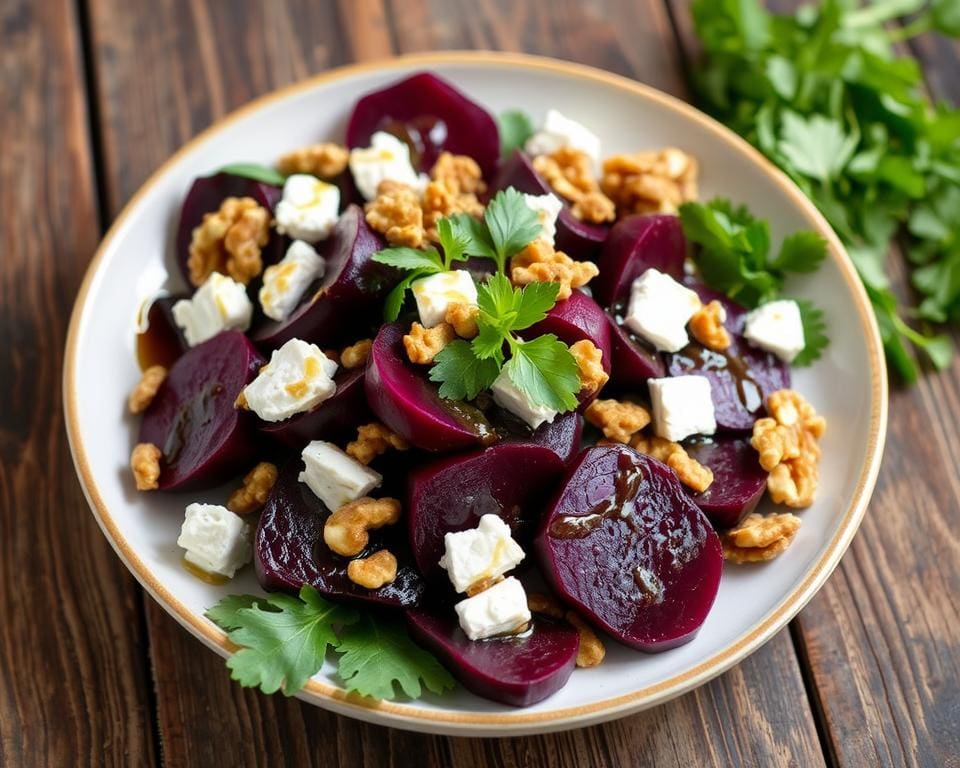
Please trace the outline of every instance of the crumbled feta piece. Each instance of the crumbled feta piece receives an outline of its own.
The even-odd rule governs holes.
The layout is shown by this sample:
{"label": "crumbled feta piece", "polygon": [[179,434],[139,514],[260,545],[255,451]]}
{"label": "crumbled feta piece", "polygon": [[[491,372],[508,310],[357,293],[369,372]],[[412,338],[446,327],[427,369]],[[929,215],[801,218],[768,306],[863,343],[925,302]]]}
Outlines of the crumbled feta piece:
{"label": "crumbled feta piece", "polygon": [[584,152],[590,157],[595,171],[599,171],[601,164],[601,143],[599,137],[582,124],[564,115],[556,110],[552,109],[547,111],[543,127],[529,138],[525,146],[526,151],[532,155],[550,154],[563,147],[570,147]]}
{"label": "crumbled feta piece", "polygon": [[224,330],[233,329],[245,331],[249,328],[252,316],[253,306],[247,294],[245,286],[215,271],[207,279],[197,290],[191,298],[178,301],[172,308],[173,319],[183,331],[185,339],[191,347],[206,341]]}
{"label": "crumbled feta piece", "polygon": [[415,281],[411,288],[416,302],[421,324],[426,328],[431,328],[444,321],[448,307],[452,304],[461,303],[471,306],[477,306],[477,289],[468,270],[455,270],[433,274]]}
{"label": "crumbled feta piece", "polygon": [[503,634],[514,633],[522,630],[531,620],[531,614],[528,608],[526,594],[521,582],[514,577],[509,577],[474,596],[461,601],[454,606],[459,618],[460,626],[470,640],[479,640]]}
{"label": "crumbled feta piece", "polygon": [[512,537],[509,526],[496,514],[484,514],[475,528],[444,535],[445,553],[438,564],[446,570],[453,585],[458,592],[464,592],[472,585],[483,580],[499,577],[519,564],[524,558],[524,552]]}
{"label": "crumbled feta piece", "polygon": [[314,281],[323,276],[325,265],[323,257],[319,256],[313,246],[302,240],[294,240],[289,247],[283,259],[277,264],[267,267],[263,275],[263,283],[259,293],[259,299],[265,315],[273,320],[285,321],[297,306],[307,289]]}
{"label": "crumbled feta piece", "polygon": [[660,437],[673,441],[678,441],[695,434],[714,434],[716,426],[710,383],[706,377],[697,375],[687,375],[649,380],[648,384],[653,413],[654,431]]}
{"label": "crumbled feta piece", "polygon": [[755,345],[776,355],[789,363],[805,348],[804,330],[798,303],[792,300],[778,300],[764,304],[748,313],[744,333],[745,338]]}
{"label": "crumbled feta piece", "polygon": [[358,191],[368,201],[377,197],[377,189],[381,181],[388,180],[406,184],[421,192],[429,179],[426,175],[417,173],[411,164],[409,146],[390,133],[376,131],[371,138],[371,146],[367,148],[355,148],[350,151],[349,160],[349,167]]}
{"label": "crumbled feta piece", "polygon": [[670,276],[650,267],[632,283],[630,299],[624,323],[629,329],[662,351],[677,352],[690,342],[685,326],[702,305],[697,293],[680,284]]}
{"label": "crumbled feta piece", "polygon": [[533,404],[526,395],[510,379],[505,369],[497,377],[491,387],[494,401],[497,405],[513,414],[521,419],[533,429],[537,429],[542,423],[552,423],[559,412],[545,406]]}
{"label": "crumbled feta piece", "polygon": [[563,203],[555,194],[549,193],[544,195],[537,195],[523,194],[524,201],[527,207],[537,215],[541,225],[540,238],[551,245],[555,245],[556,223],[559,214],[563,208]]}
{"label": "crumbled feta piece", "polygon": [[193,565],[211,574],[218,574],[232,578],[237,570],[250,561],[252,554],[250,526],[239,516],[223,506],[191,502],[185,509],[185,518],[177,541],[178,545],[186,550],[184,559]]}
{"label": "crumbled feta piece", "polygon": [[243,393],[247,407],[263,420],[269,422],[281,421],[301,412],[309,410],[332,396],[337,388],[332,378],[338,368],[337,363],[329,359],[317,346],[298,339],[291,339],[272,353],[269,363],[261,368],[256,378],[244,388]]}
{"label": "crumbled feta piece", "polygon": [[311,243],[326,239],[337,222],[340,203],[340,192],[338,187],[306,174],[295,174],[288,177],[284,185],[282,198],[278,203],[275,210],[275,217],[277,232]]}
{"label": "crumbled feta piece", "polygon": [[383,478],[380,474],[354,459],[334,444],[322,441],[313,441],[306,446],[301,455],[306,469],[298,475],[298,480],[305,483],[318,498],[333,512],[345,504],[360,498],[366,495],[381,484]]}

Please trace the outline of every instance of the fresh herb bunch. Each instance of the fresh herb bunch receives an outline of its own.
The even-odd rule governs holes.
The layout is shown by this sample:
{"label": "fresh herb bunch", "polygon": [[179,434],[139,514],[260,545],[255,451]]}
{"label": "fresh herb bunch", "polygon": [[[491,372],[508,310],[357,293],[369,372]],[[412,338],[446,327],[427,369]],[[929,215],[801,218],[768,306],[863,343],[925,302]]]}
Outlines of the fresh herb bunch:
{"label": "fresh herb bunch", "polygon": [[[771,15],[755,0],[696,0],[692,7],[694,22],[706,56],[694,75],[694,85],[706,108],[761,150],[803,189],[844,241],[873,303],[889,361],[908,383],[918,376],[910,345],[923,352],[939,369],[949,365],[952,351],[948,336],[924,333],[907,324],[904,315],[924,322],[960,321],[960,243],[955,224],[960,213],[960,110],[931,105],[921,89],[921,73],[915,59],[895,56],[892,45],[929,28],[951,35],[960,34],[960,4],[955,0],[883,0],[863,6],[849,0],[830,0],[801,7],[794,17]],[[910,236],[906,254],[916,266],[911,281],[923,298],[917,308],[900,309],[884,269],[889,243],[904,224]],[[895,18],[920,13],[907,26],[885,28]]]}

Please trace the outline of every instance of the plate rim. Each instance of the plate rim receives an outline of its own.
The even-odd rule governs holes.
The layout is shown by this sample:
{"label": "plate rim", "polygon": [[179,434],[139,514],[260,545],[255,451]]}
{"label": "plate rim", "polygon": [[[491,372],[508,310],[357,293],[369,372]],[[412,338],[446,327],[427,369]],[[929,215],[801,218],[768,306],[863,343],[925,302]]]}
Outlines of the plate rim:
{"label": "plate rim", "polygon": [[878,327],[865,291],[842,243],[813,204],[786,175],[743,139],[692,105],[643,83],[590,66],[541,56],[489,51],[436,51],[390,57],[338,67],[258,96],[208,126],[164,161],[129,199],[106,232],[86,270],[72,310],[64,352],[63,399],[66,431],[74,465],[85,497],[106,538],[135,578],[181,625],[223,657],[235,650],[225,633],[208,620],[193,613],[169,591],[138,556],[112,518],[93,477],[79,428],[76,386],[79,333],[87,303],[87,296],[105,254],[120,234],[127,218],[159,181],[183,155],[236,120],[290,96],[334,81],[356,75],[407,67],[453,65],[546,71],[567,77],[601,83],[662,106],[702,125],[718,140],[746,156],[783,189],[797,209],[828,242],[828,251],[850,290],[864,334],[869,364],[871,398],[867,450],[851,499],[831,540],[805,575],[769,613],[708,659],[674,676],[634,691],[589,704],[535,713],[519,710],[503,713],[431,710],[392,701],[370,701],[330,684],[311,679],[298,697],[348,716],[408,729],[463,735],[515,735],[577,727],[622,717],[664,702],[702,685],[747,657],[785,626],[820,589],[841,559],[860,525],[876,482],[885,443],[888,412],[887,372]]}

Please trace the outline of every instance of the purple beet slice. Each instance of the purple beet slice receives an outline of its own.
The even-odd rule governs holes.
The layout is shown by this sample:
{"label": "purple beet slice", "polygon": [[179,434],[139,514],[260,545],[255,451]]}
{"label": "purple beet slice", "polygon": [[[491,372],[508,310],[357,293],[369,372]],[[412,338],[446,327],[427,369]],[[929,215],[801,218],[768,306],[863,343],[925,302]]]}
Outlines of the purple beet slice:
{"label": "purple beet slice", "polygon": [[[606,226],[595,225],[582,221],[573,215],[566,202],[557,219],[555,241],[556,249],[566,253],[576,260],[595,260],[610,230]],[[552,192],[551,186],[533,168],[530,158],[520,150],[516,150],[502,168],[493,187],[493,191],[514,187],[521,192],[533,195],[542,195]]]}
{"label": "purple beet slice", "polygon": [[369,147],[374,132],[385,131],[395,135],[411,147],[411,160],[421,171],[429,172],[442,151],[470,156],[477,161],[485,178],[492,179],[498,164],[500,149],[499,134],[495,121],[487,111],[468,98],[451,84],[432,73],[419,73],[362,97],[357,102],[347,126],[346,135],[348,148]]}
{"label": "purple beet slice", "polygon": [[266,319],[257,327],[252,335],[256,343],[264,349],[276,349],[293,337],[323,346],[335,345],[357,334],[370,325],[371,318],[379,316],[379,302],[397,281],[398,273],[392,268],[372,261],[372,256],[384,247],[383,240],[367,226],[362,210],[353,204],[344,211],[329,238],[321,244],[320,252],[326,261],[325,273],[318,287],[285,321],[279,322]]}
{"label": "purple beet slice", "polygon": [[547,448],[555,453],[564,465],[568,464],[580,450],[583,427],[583,420],[577,412],[569,412],[557,415],[552,422],[545,423],[531,432],[529,426],[511,414],[502,411],[505,418],[509,418],[508,426],[504,429],[500,422],[496,422],[497,430],[504,443],[530,444]]}
{"label": "purple beet slice", "polygon": [[[189,249],[193,231],[202,221],[204,214],[217,211],[226,197],[250,197],[272,212],[283,194],[281,188],[241,176],[222,172],[210,176],[197,178],[186,195],[181,210],[176,242],[177,263],[186,281],[190,284],[188,267]],[[283,257],[284,238],[272,231],[269,241],[261,252],[265,264],[275,263]]]}
{"label": "purple beet slice", "polygon": [[759,464],[758,455],[747,438],[731,437],[718,437],[713,439],[691,442],[685,445],[686,450],[693,458],[713,471],[715,480],[706,491],[699,493],[688,492],[716,529],[723,529],[735,526],[744,517],[755,509],[765,491],[767,474]]}
{"label": "purple beet slice", "polygon": [[615,306],[605,313],[610,334],[612,355],[612,365],[611,384],[617,388],[629,390],[644,387],[647,379],[663,377],[667,372],[661,355],[650,345],[622,324],[623,306]]}
{"label": "purple beet slice", "polygon": [[467,689],[484,698],[518,707],[529,706],[550,696],[565,685],[574,667],[579,641],[576,629],[564,622],[556,622],[538,616],[534,618],[531,629],[519,636],[472,641],[462,632],[451,609],[451,616],[431,614],[421,608],[406,611],[407,624],[413,638],[432,651]]}
{"label": "purple beet slice", "polygon": [[136,347],[138,364],[142,370],[154,365],[161,365],[169,370],[179,357],[189,348],[181,330],[173,318],[172,307],[178,300],[189,297],[182,294],[173,296],[161,296],[154,299],[146,310],[146,329],[136,335]]}
{"label": "purple beet slice", "polygon": [[555,452],[546,447],[527,444],[502,443],[485,449],[437,460],[420,466],[409,476],[406,514],[411,548],[419,568],[426,578],[447,579],[438,563],[444,552],[444,534],[474,528],[484,514],[497,514],[510,526],[521,547],[528,543],[542,510],[542,503],[563,470],[563,463]]}
{"label": "purple beet slice", "polygon": [[419,370],[408,360],[402,342],[406,327],[399,322],[382,326],[374,341],[368,359],[365,380],[365,389],[369,406],[384,424],[413,445],[428,451],[451,451],[494,442],[498,439],[490,423],[480,410],[468,404],[439,397],[437,386],[428,380],[426,370]]}
{"label": "purple beet slice", "polygon": [[368,408],[364,387],[364,368],[349,370],[340,369],[335,376],[336,390],[334,395],[311,410],[281,422],[260,424],[260,429],[263,434],[271,436],[291,448],[301,448],[311,441],[319,439],[334,442],[355,436],[354,432],[357,426],[372,420],[372,414]]}
{"label": "purple beet slice", "polygon": [[394,607],[415,606],[419,601],[424,587],[422,579],[410,562],[401,526],[393,526],[370,532],[370,546],[359,556],[366,557],[386,547],[399,559],[396,581],[375,590],[364,589],[348,579],[346,571],[349,560],[332,552],[323,541],[323,526],[330,512],[308,487],[297,479],[302,467],[302,461],[297,457],[287,463],[282,470],[260,517],[254,544],[254,562],[256,574],[261,586],[268,590],[298,591],[303,584],[309,584],[328,597]]}
{"label": "purple beet slice", "polygon": [[647,652],[663,651],[691,640],[705,620],[717,594],[722,568],[721,542],[703,514],[688,497],[672,469],[623,445],[588,448],[569,472],[551,510],[544,517],[535,543],[544,574],[559,594],[598,626],[625,644]]}
{"label": "purple beet slice", "polygon": [[265,360],[241,332],[225,331],[189,350],[176,361],[143,418],[138,441],[152,443],[162,450],[159,490],[186,490],[212,487],[249,468],[255,449],[254,416],[233,407],[238,394],[256,375]]}

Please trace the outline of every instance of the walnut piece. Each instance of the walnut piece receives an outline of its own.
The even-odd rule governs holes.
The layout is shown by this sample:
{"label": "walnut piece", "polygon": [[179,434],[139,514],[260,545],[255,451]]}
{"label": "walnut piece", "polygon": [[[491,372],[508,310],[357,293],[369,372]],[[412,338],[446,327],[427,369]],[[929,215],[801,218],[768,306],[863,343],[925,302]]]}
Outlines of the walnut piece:
{"label": "walnut piece", "polygon": [[409,449],[409,444],[401,437],[379,422],[372,422],[358,427],[358,436],[356,440],[349,443],[345,450],[348,455],[363,464],[368,464],[376,457],[383,454],[390,448],[403,451]]}
{"label": "walnut piece", "polygon": [[158,480],[161,472],[160,461],[162,454],[161,450],[155,445],[151,443],[139,443],[134,448],[131,454],[130,464],[137,490],[144,491],[158,489]]}
{"label": "walnut piece", "polygon": [[456,333],[452,325],[444,322],[428,329],[417,322],[413,322],[409,332],[402,339],[405,350],[410,361],[416,364],[429,364],[433,362],[436,355],[452,341],[456,338]]}
{"label": "walnut piece", "polygon": [[571,212],[579,219],[593,223],[601,223],[611,221],[615,218],[616,211],[614,203],[602,192],[598,183],[591,173],[592,162],[586,153],[569,147],[563,147],[550,154],[537,156],[533,160],[534,168],[547,182],[555,193],[571,202]]}
{"label": "walnut piece", "polygon": [[131,413],[137,414],[146,410],[153,400],[167,375],[167,369],[160,365],[153,365],[143,371],[140,380],[128,398],[128,408]]}
{"label": "walnut piece", "polygon": [[346,369],[354,369],[363,366],[366,362],[372,347],[372,339],[363,339],[343,349],[339,356],[339,362],[342,367]]}
{"label": "walnut piece", "polygon": [[605,658],[605,648],[602,642],[593,630],[579,615],[572,611],[567,611],[565,618],[579,631],[580,639],[576,660],[576,666],[583,668],[598,666]]}
{"label": "walnut piece", "polygon": [[585,339],[570,345],[570,351],[576,360],[581,384],[580,391],[589,395],[596,393],[605,385],[609,378],[608,374],[604,371],[602,363],[602,351],[589,340]]}
{"label": "walnut piece", "polygon": [[367,224],[376,231],[384,235],[391,245],[418,248],[423,245],[424,235],[424,219],[419,196],[413,188],[393,181],[385,180],[378,185],[377,197],[365,205],[365,216]]}
{"label": "walnut piece", "polygon": [[309,174],[325,180],[329,180],[341,174],[347,167],[350,152],[344,147],[334,143],[326,142],[299,148],[281,156],[277,163],[278,170],[285,175],[300,174]]}
{"label": "walnut piece", "polygon": [[731,338],[723,324],[726,318],[726,313],[722,304],[717,300],[713,300],[703,306],[694,314],[689,322],[689,327],[692,334],[700,343],[711,350],[722,351],[728,348],[731,343]]}
{"label": "walnut piece", "polygon": [[529,593],[527,596],[528,608],[531,612],[557,619],[564,619],[566,612],[565,608],[553,597],[549,595],[540,593]]}
{"label": "walnut piece", "polygon": [[401,505],[398,500],[391,498],[373,499],[369,497],[362,497],[339,508],[328,517],[324,526],[323,537],[328,547],[334,552],[343,556],[352,557],[363,551],[369,543],[369,530],[378,529],[386,525],[395,524],[400,518]]}
{"label": "walnut piece", "polygon": [[668,148],[658,151],[639,152],[631,155],[616,155],[605,160],[600,185],[603,191],[616,205],[618,215],[660,213],[676,213],[681,203],[696,199],[698,194],[697,183],[698,165],[693,157],[678,149]]}
{"label": "walnut piece", "polygon": [[790,513],[780,513],[763,516],[753,512],[736,526],[721,534],[724,559],[737,563],[763,562],[772,559],[787,549],[793,541],[801,524],[800,518]]}
{"label": "walnut piece", "polygon": [[501,575],[494,577],[486,577],[470,585],[465,592],[468,597],[472,597],[482,592],[503,580],[505,578]]}
{"label": "walnut piece", "polygon": [[387,549],[381,549],[368,557],[355,559],[349,562],[347,566],[347,577],[355,584],[371,590],[378,589],[393,582],[396,578],[398,565],[396,557]]}
{"label": "walnut piece", "polygon": [[612,399],[598,399],[589,405],[584,413],[586,420],[603,431],[604,436],[608,439],[623,443],[629,442],[631,437],[649,424],[651,420],[650,413],[642,406],[634,403]]}
{"label": "walnut piece", "polygon": [[712,470],[692,458],[681,445],[658,436],[649,436],[638,434],[630,439],[629,444],[636,450],[666,464],[676,473],[681,482],[697,492],[703,492],[712,484],[714,477]]}
{"label": "walnut piece", "polygon": [[470,193],[481,194],[486,191],[486,185],[483,180],[481,169],[474,159],[465,155],[457,155],[444,151],[440,155],[430,171],[430,176],[432,180],[440,182],[448,189],[458,194]]}
{"label": "walnut piece", "polygon": [[438,219],[460,213],[465,213],[476,217],[483,215],[484,207],[477,197],[487,189],[478,164],[468,156],[442,152],[430,172],[431,180],[425,188],[422,202],[424,227],[430,240],[438,242],[436,226]]}
{"label": "walnut piece", "polygon": [[225,274],[245,285],[261,273],[263,267],[261,253],[269,238],[270,212],[251,198],[228,197],[222,203],[218,211],[205,214],[200,225],[193,229],[187,265],[190,281],[194,286],[200,286],[214,272]]}
{"label": "walnut piece", "polygon": [[263,507],[277,479],[278,473],[277,467],[273,464],[268,462],[260,462],[244,477],[242,485],[231,493],[227,502],[227,508],[238,515],[249,514]]}
{"label": "walnut piece", "polygon": [[530,243],[511,259],[511,281],[518,286],[538,282],[559,282],[558,300],[568,299],[572,293],[572,289],[582,287],[600,273],[597,266],[591,262],[574,260],[565,253],[554,250],[553,246],[538,238]]}
{"label": "walnut piece", "polygon": [[455,302],[448,305],[445,316],[445,322],[453,327],[458,337],[466,339],[472,339],[478,334],[479,330],[476,317],[479,315],[479,308],[473,305],[469,305],[459,302]]}

